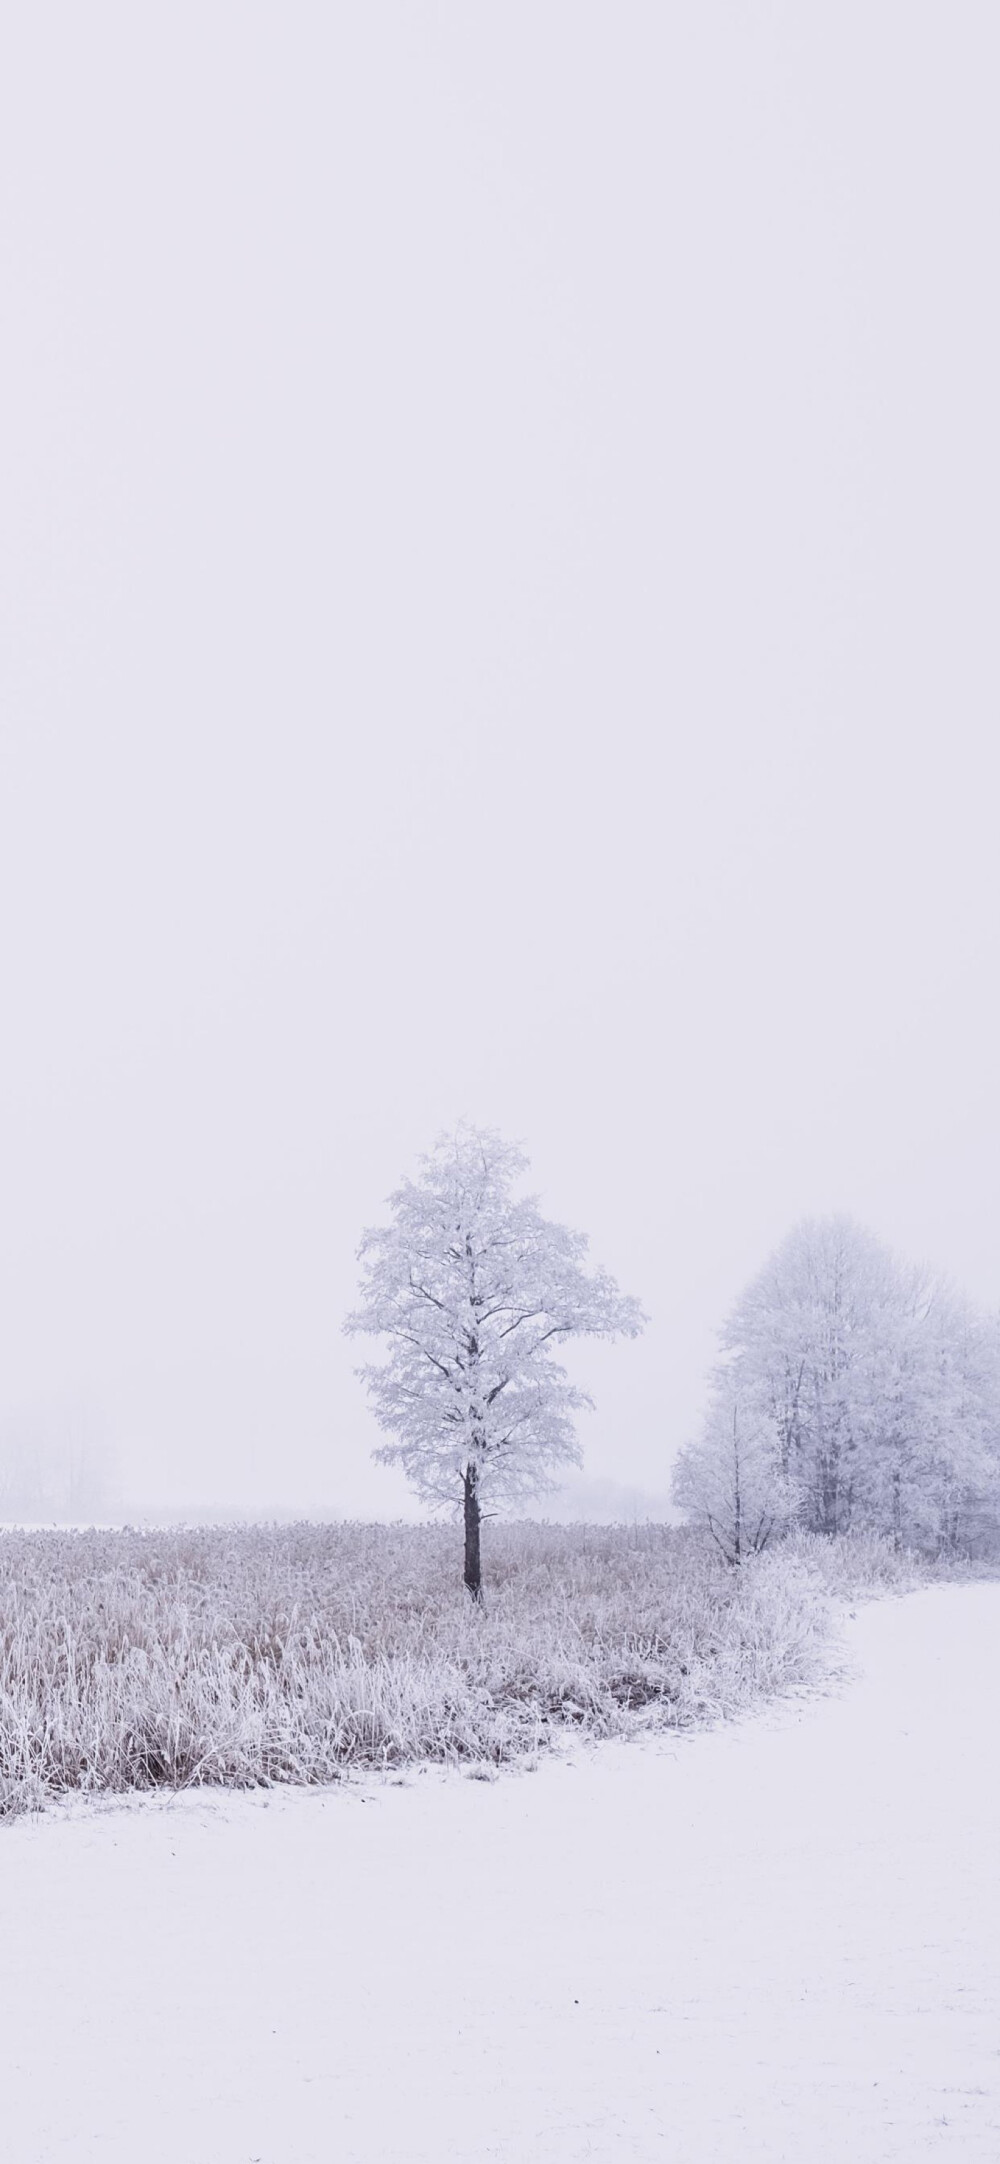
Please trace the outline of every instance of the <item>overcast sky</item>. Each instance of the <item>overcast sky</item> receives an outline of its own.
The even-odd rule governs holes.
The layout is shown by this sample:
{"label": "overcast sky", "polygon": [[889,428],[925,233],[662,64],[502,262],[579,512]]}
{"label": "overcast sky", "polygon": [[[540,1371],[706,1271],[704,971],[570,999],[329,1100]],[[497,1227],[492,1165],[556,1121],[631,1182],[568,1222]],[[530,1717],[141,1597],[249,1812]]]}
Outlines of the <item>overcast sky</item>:
{"label": "overcast sky", "polygon": [[0,1346],[0,1422],[83,1420],[118,1446],[131,1496],[396,1513],[405,1491],[367,1458],[375,1437],[341,1332],[360,1231],[437,1131],[461,1115],[524,1139],[548,1211],[590,1232],[593,1250],[654,1317],[643,1341],[569,1357],[600,1399],[583,1432],[592,1474],[658,1489],[696,1416],[719,1317],[799,1215],[838,1209],[1000,1302],[998,807],[998,72],[1000,20],[992,0],[441,1],[40,6],[8,21],[0,93],[2,196]]}

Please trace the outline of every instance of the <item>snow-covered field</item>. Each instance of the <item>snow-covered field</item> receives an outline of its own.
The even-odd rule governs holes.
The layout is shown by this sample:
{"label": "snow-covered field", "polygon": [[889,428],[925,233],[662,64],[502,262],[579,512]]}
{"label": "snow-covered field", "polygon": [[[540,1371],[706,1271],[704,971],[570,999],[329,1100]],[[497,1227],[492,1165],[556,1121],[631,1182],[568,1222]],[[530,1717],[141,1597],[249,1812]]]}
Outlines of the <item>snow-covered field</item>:
{"label": "snow-covered field", "polygon": [[914,2164],[927,2157],[993,2164],[1000,2155],[1000,1930],[997,1708],[1000,1584],[940,1587],[863,1608],[846,1629],[857,1678],[831,1699],[778,1706],[759,1719],[714,1734],[594,1747],[489,1781],[428,1770],[397,1785],[244,1796],[192,1794],[100,1808],[77,1803],[0,1829],[3,2154],[20,2164],[412,2164],[561,2164],[632,2159],[694,2164]]}

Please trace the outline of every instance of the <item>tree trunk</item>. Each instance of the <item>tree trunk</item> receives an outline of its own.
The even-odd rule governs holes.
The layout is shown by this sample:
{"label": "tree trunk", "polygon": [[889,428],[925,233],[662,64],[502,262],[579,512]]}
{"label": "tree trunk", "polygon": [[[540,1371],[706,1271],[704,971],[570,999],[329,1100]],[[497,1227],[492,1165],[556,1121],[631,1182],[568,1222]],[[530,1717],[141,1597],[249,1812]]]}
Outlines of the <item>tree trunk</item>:
{"label": "tree trunk", "polygon": [[464,1527],[465,1541],[464,1582],[473,1600],[479,1603],[482,1599],[481,1580],[480,1535],[481,1514],[477,1490],[478,1480],[476,1467],[466,1467],[463,1477],[464,1487]]}
{"label": "tree trunk", "polygon": [[733,1420],[734,1452],[734,1562],[738,1567],[742,1558],[742,1498],[741,1494],[738,1422],[737,1412],[734,1405]]}

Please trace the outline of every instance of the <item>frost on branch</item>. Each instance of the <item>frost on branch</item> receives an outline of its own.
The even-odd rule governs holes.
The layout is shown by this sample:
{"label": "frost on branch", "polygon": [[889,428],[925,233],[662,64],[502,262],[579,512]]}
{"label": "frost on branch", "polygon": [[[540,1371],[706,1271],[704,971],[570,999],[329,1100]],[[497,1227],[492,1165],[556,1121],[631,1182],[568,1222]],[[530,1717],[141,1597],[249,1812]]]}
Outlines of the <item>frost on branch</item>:
{"label": "frost on branch", "polygon": [[362,1265],[361,1301],[344,1327],[388,1339],[388,1359],[361,1369],[379,1426],[393,1439],[375,1453],[382,1462],[400,1464],[418,1495],[433,1505],[460,1504],[484,1505],[508,1505],[554,1484],[554,1473],[581,1460],[572,1416],[591,1401],[569,1381],[557,1355],[569,1337],[636,1336],[644,1320],[638,1302],[622,1294],[605,1271],[585,1271],[586,1238],[541,1217],[536,1197],[515,1198],[512,1190],[528,1165],[523,1153],[491,1130],[459,1128],[422,1160],[418,1179],[406,1181],[390,1199],[391,1223],[365,1233],[358,1255]]}

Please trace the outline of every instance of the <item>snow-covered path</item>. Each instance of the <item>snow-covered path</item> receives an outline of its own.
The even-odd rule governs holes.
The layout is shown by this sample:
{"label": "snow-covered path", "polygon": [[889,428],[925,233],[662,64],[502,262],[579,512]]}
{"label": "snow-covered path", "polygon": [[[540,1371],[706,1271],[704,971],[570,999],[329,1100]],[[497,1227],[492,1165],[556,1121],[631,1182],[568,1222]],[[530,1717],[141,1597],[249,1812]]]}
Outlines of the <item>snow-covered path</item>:
{"label": "snow-covered path", "polygon": [[1000,1584],[942,1588],[863,1609],[849,1631],[864,1673],[843,1695],[690,1741],[608,1747],[491,1783],[426,1774],[404,1786],[349,1793],[181,1801],[62,1815],[0,1829],[2,2154],[16,2164],[437,2164],[557,2164],[634,2159],[687,2164],[915,2164],[925,2158],[994,2164],[1000,2155],[1000,1935],[997,1708]]}

